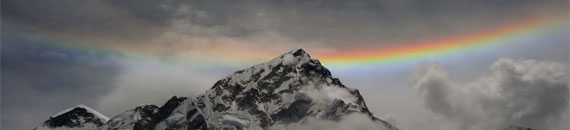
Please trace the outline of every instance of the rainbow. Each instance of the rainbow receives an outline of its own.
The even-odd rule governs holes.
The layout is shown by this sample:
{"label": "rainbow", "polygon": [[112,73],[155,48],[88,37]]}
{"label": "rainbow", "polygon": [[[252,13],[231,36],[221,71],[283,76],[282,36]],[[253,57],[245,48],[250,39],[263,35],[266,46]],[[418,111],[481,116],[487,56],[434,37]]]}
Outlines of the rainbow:
{"label": "rainbow", "polygon": [[516,43],[516,40],[527,38],[535,35],[539,35],[545,31],[560,30],[564,30],[568,29],[568,18],[544,19],[540,19],[537,17],[532,17],[502,26],[487,29],[466,35],[446,38],[433,41],[409,44],[402,46],[388,48],[370,49],[364,49],[351,51],[317,54],[324,63],[334,66],[352,66],[371,65],[386,64],[405,61],[414,60],[447,55],[454,53],[458,53],[496,46],[508,43]]}
{"label": "rainbow", "polygon": [[[550,31],[563,30],[567,30],[569,26],[567,16],[561,17],[531,17],[513,21],[507,24],[480,30],[467,34],[443,38],[431,41],[423,41],[416,43],[399,44],[403,46],[383,47],[382,46],[370,49],[339,50],[327,51],[312,51],[313,48],[303,48],[314,57],[318,59],[327,66],[334,67],[345,67],[374,66],[404,62],[409,61],[413,61],[471,51],[474,51],[486,48],[492,48],[499,45],[515,43],[515,41]],[[131,46],[134,44],[104,44],[106,45],[80,43],[90,41],[75,40],[69,40],[66,38],[52,36],[48,38],[43,39],[50,44],[57,45],[75,50],[93,51],[102,53],[129,57],[151,59],[158,59],[162,60],[197,64],[212,65],[236,65],[236,63],[243,65],[249,65],[265,61],[277,56],[287,50],[278,50],[266,51],[257,47],[244,47],[237,44],[230,46],[213,46],[203,47],[199,53],[189,53],[172,57],[169,55],[163,55],[158,52],[165,51],[156,48],[162,48],[158,45],[154,46]],[[209,42],[217,42],[214,39]]]}

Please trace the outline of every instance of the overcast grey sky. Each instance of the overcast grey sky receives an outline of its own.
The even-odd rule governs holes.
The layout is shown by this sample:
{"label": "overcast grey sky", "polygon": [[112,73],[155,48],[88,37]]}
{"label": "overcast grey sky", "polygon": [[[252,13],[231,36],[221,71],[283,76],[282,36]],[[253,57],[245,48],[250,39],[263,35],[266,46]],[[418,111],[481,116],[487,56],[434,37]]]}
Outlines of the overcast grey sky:
{"label": "overcast grey sky", "polygon": [[[568,19],[568,0],[429,0],[358,0],[354,1],[336,0],[277,0],[273,1],[253,0],[238,1],[220,0],[197,1],[193,0],[119,0],[80,1],[68,0],[3,0],[1,6],[2,27],[1,31],[1,129],[30,129],[61,110],[80,104],[85,104],[107,115],[112,116],[141,104],[150,103],[160,105],[172,95],[194,96],[202,93],[218,80],[236,70],[255,64],[251,62],[237,65],[229,62],[219,61],[214,65],[174,60],[187,55],[220,60],[201,53],[220,46],[250,47],[262,51],[270,50],[281,54],[295,47],[303,47],[309,52],[353,50],[399,46],[469,34],[490,28],[515,24],[527,18],[548,19],[553,18]],[[511,124],[543,129],[568,130],[568,66],[569,58],[568,21],[564,21],[563,25],[523,38],[513,39],[518,44],[509,44],[471,51],[459,52],[442,56],[386,65],[359,67],[329,67],[335,77],[339,77],[348,87],[360,89],[372,112],[386,116],[401,129],[416,129],[451,130],[499,129]],[[238,51],[212,51],[220,55],[235,55]],[[133,52],[144,56],[132,56]],[[491,114],[486,111],[502,114]]]}

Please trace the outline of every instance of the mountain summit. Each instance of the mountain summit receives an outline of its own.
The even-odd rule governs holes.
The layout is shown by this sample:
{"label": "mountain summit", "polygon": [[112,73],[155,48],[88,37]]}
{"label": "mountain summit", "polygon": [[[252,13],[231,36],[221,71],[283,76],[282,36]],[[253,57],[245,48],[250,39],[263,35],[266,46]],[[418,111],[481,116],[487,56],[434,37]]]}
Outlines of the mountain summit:
{"label": "mountain summit", "polygon": [[376,117],[370,112],[358,90],[349,88],[343,85],[339,79],[332,77],[331,73],[317,60],[311,58],[303,49],[295,49],[268,62],[255,65],[245,69],[237,71],[223,79],[216,82],[212,88],[196,98],[182,98],[174,97],[161,107],[150,105],[143,105],[114,117],[98,129],[128,129],[147,130],[154,129],[158,130],[171,129],[200,129],[204,130],[219,129],[290,129],[294,126],[304,125],[311,122],[307,120],[339,121],[350,115],[357,114],[366,116],[369,121],[374,122],[379,126],[391,130],[397,130],[397,128],[387,122]]}

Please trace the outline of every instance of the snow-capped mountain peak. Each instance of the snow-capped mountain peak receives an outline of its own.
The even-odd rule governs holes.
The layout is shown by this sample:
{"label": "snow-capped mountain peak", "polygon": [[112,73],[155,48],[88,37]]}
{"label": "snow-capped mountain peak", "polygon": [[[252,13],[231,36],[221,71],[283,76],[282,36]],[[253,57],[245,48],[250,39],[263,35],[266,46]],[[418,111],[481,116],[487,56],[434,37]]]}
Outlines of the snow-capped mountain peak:
{"label": "snow-capped mountain peak", "polygon": [[[236,72],[223,79],[216,82],[213,87],[204,94],[193,100],[186,101],[180,110],[176,110],[181,114],[186,114],[188,119],[172,119],[180,122],[176,123],[176,128],[184,127],[188,128],[231,129],[241,129],[245,128],[254,129],[273,129],[287,127],[297,123],[301,123],[307,118],[338,121],[348,114],[357,113],[368,115],[372,121],[376,121],[390,129],[396,129],[395,127],[384,121],[374,116],[367,108],[358,90],[345,87],[337,78],[332,77],[330,71],[323,66],[318,60],[311,58],[303,49],[296,49],[279,56],[268,62],[259,64],[253,66]],[[189,122],[202,122],[194,127],[188,126]]]}
{"label": "snow-capped mountain peak", "polygon": [[299,48],[290,51],[270,61],[269,64],[275,65],[279,63],[281,63],[284,65],[292,65],[306,62],[310,60],[312,60],[311,59],[310,55],[306,53],[303,49]]}
{"label": "snow-capped mountain peak", "polygon": [[84,105],[80,105],[73,107],[60,112],[52,116],[41,125],[33,129],[36,130],[40,130],[61,129],[96,129],[101,126],[105,124],[109,119],[109,118],[98,112]]}

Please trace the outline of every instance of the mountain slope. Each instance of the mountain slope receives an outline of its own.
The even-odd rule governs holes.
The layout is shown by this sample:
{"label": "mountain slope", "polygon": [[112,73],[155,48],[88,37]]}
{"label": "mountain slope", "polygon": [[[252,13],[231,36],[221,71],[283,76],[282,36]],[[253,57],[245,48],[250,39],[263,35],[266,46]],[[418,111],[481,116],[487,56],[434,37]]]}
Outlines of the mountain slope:
{"label": "mountain slope", "polygon": [[268,62],[255,65],[245,69],[237,71],[223,79],[216,82],[213,87],[198,97],[191,99],[174,97],[159,108],[153,105],[143,105],[116,116],[98,129],[138,129],[142,130],[151,129],[161,130],[170,129],[284,129],[307,124],[312,119],[337,122],[350,115],[356,114],[365,115],[368,120],[375,123],[383,129],[398,130],[394,126],[374,116],[368,109],[358,90],[349,88],[343,85],[339,79],[332,77],[330,71],[320,64],[318,60],[311,58],[303,49],[295,49]]}

